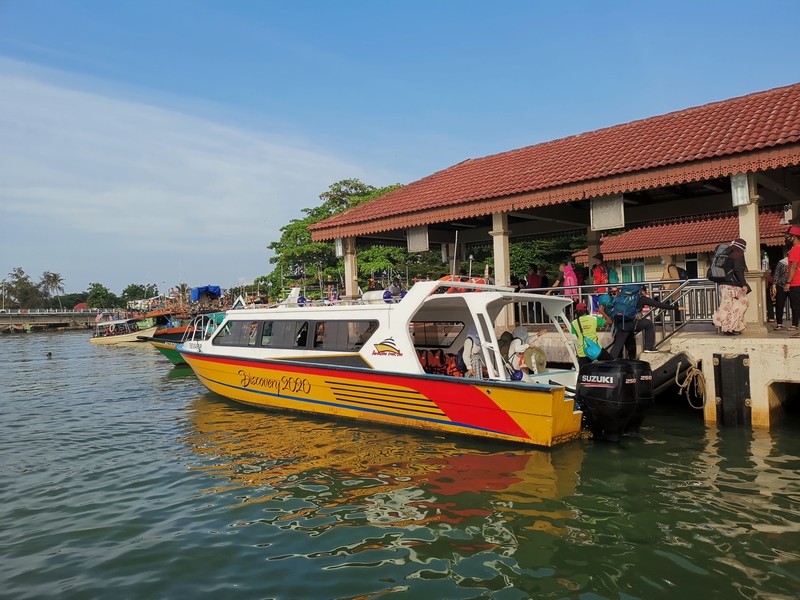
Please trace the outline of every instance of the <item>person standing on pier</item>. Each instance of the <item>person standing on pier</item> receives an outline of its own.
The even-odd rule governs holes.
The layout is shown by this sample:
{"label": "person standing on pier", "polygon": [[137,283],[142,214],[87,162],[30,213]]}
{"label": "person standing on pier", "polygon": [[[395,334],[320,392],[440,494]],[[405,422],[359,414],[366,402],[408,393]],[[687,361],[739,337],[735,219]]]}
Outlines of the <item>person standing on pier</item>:
{"label": "person standing on pier", "polygon": [[745,240],[738,238],[731,242],[732,248],[729,257],[728,265],[724,268],[727,273],[725,282],[719,285],[720,300],[719,304],[712,317],[713,324],[721,328],[724,335],[739,335],[746,327],[744,320],[749,303],[747,295],[751,290],[745,278],[746,265],[744,255],[747,245]]}
{"label": "person standing on pier", "polygon": [[[797,267],[800,263],[800,226],[795,226],[791,227],[787,233],[787,242],[791,241],[792,245],[788,255],[788,265],[789,267],[788,280],[784,286],[784,289],[788,294],[792,315],[792,325],[787,329],[795,331],[798,329],[798,321],[800,321],[800,268]],[[800,334],[795,333],[793,337],[800,336]]]}

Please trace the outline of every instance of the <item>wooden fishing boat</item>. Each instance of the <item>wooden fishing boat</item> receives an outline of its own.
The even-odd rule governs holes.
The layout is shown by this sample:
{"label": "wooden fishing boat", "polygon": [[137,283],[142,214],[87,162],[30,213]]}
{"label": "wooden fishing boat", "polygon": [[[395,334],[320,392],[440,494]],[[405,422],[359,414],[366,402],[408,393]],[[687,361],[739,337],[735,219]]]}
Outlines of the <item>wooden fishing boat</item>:
{"label": "wooden fishing boat", "polygon": [[118,320],[101,321],[96,323],[93,335],[90,339],[90,343],[95,344],[114,344],[134,342],[141,342],[138,336],[152,336],[157,329],[157,325],[143,330],[140,329],[136,319],[122,319]]}
{"label": "wooden fishing boat", "polygon": [[[582,413],[574,409],[572,398],[565,397],[565,386],[574,388],[577,377],[577,357],[566,333],[567,320],[562,310],[572,302],[565,298],[516,293],[510,288],[461,282],[426,281],[417,283],[400,302],[391,299],[370,304],[295,307],[289,305],[272,308],[228,311],[225,321],[208,340],[185,341],[176,348],[208,389],[234,400],[257,407],[295,411],[394,425],[436,432],[547,446],[577,438],[580,431]],[[573,369],[545,369],[526,382],[512,381],[493,326],[497,318],[512,302],[539,301],[566,347],[573,363]],[[430,360],[420,360],[432,353],[453,362],[472,325],[477,327],[486,368],[483,379],[468,379],[431,368]],[[444,293],[456,286],[460,289],[454,293]]]}

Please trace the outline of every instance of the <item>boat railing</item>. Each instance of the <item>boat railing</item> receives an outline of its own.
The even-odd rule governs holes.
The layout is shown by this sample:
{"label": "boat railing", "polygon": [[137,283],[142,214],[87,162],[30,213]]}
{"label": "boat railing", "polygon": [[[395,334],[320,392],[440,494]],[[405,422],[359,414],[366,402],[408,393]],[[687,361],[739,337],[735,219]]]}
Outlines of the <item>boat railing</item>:
{"label": "boat railing", "polygon": [[[716,284],[703,278],[680,281],[657,281],[629,282],[644,287],[644,294],[659,302],[676,301],[687,309],[674,319],[671,313],[665,313],[663,321],[667,323],[674,321],[683,322],[710,323],[718,301]],[[515,320],[524,325],[541,325],[549,323],[549,319],[537,302],[520,302],[515,305]],[[568,288],[577,290],[576,294],[571,295],[577,303],[583,302],[592,309],[597,307],[597,298],[611,288],[618,288],[628,283],[574,286]],[[544,288],[534,289],[524,288],[519,292],[538,294],[561,294],[561,288]],[[662,313],[658,309],[654,309],[653,317]],[[677,285],[676,289],[670,289]]]}

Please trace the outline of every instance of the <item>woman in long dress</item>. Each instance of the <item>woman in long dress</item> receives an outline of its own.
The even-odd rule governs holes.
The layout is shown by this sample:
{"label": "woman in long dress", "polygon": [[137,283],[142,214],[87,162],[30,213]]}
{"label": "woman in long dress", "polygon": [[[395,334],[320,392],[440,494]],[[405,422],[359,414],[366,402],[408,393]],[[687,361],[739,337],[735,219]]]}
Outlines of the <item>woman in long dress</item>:
{"label": "woman in long dress", "polygon": [[751,290],[745,279],[745,272],[747,268],[744,257],[746,246],[745,240],[738,238],[731,242],[732,249],[730,255],[732,265],[725,282],[719,285],[720,300],[712,318],[714,325],[721,328],[723,335],[740,335],[746,328],[744,319],[749,303],[747,295]]}

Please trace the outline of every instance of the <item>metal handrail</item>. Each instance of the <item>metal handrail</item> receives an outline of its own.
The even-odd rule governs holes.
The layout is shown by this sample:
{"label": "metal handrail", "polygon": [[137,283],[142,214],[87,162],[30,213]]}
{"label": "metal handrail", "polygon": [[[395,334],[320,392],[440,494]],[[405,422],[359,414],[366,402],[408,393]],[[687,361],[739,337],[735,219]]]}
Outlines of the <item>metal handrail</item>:
{"label": "metal handrail", "polygon": [[[670,322],[677,321],[682,323],[681,328],[686,322],[703,323],[711,323],[713,314],[718,304],[717,284],[704,278],[685,280],[630,282],[644,287],[644,294],[658,301],[676,301],[688,309],[677,319],[660,319],[660,321]],[[515,304],[515,319],[522,325],[543,325],[550,322],[535,302]],[[567,289],[577,289],[576,302],[584,302],[591,307],[593,302],[605,290],[622,287],[628,283],[608,284],[571,286]],[[562,288],[542,288],[534,289],[524,288],[519,291],[525,293],[559,293]],[[650,318],[656,318],[662,315],[661,309],[653,309],[649,312]],[[679,284],[674,290],[663,288]]]}

